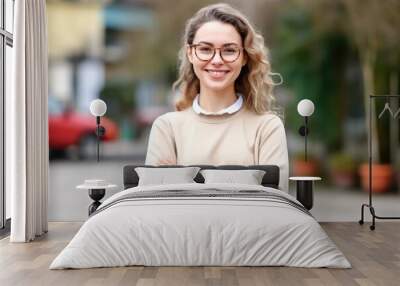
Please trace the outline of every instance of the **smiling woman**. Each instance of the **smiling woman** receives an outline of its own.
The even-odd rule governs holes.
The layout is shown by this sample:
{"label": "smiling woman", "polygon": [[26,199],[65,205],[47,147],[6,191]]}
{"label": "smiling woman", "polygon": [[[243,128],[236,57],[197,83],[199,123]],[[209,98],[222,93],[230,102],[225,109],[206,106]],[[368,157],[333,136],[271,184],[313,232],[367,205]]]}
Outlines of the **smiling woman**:
{"label": "smiling woman", "polygon": [[242,45],[241,37],[237,31],[232,25],[216,21],[212,21],[204,24],[199,28],[193,41],[194,44],[188,44],[187,53],[188,58],[193,67],[194,72],[200,83],[200,105],[206,109],[212,111],[217,111],[226,106],[228,106],[236,101],[234,84],[240,73],[242,68],[246,63],[246,56],[241,53]]}
{"label": "smiling woman", "polygon": [[288,155],[286,137],[283,122],[278,113],[272,91],[274,84],[271,78],[271,70],[263,37],[255,31],[247,18],[239,11],[226,4],[214,4],[201,9],[187,22],[179,57],[180,62],[179,77],[173,86],[174,90],[179,89],[180,97],[176,104],[176,111],[163,114],[154,121],[150,134],[146,160],[146,164],[178,164],[182,165],[199,164],[210,164],[214,165],[227,164],[249,165],[270,164],[280,167],[280,189],[288,191]]}

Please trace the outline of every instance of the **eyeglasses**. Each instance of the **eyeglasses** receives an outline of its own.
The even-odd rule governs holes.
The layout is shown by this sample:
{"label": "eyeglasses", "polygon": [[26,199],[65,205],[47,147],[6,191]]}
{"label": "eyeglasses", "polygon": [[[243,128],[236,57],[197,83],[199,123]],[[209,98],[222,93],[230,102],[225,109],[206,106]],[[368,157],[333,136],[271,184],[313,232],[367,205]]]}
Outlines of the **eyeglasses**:
{"label": "eyeglasses", "polygon": [[193,45],[188,45],[192,48],[194,48],[195,54],[198,59],[202,61],[209,61],[215,56],[216,52],[217,48],[219,51],[219,54],[221,58],[224,62],[231,63],[235,61],[239,58],[241,51],[243,48],[236,45],[231,45],[218,48],[205,44],[191,44]]}

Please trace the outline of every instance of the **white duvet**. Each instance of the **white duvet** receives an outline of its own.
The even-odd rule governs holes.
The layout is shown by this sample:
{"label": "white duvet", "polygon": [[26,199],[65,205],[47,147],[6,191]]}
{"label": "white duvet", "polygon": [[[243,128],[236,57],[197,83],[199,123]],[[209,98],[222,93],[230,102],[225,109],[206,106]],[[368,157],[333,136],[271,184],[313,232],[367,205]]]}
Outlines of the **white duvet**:
{"label": "white duvet", "polygon": [[277,194],[298,203],[292,196],[275,189],[261,186],[232,184],[192,184],[183,184],[148,186],[140,186],[122,191],[107,199],[100,207],[104,209],[88,219],[71,241],[50,265],[50,269],[106,267],[136,265],[155,266],[211,266],[280,266],[348,268],[352,266],[314,218],[291,205],[272,200],[268,201],[260,198],[210,197],[155,198],[123,201],[113,204],[112,202],[133,192],[180,190],[191,190],[206,191],[210,189],[221,191],[260,190],[273,194]]}

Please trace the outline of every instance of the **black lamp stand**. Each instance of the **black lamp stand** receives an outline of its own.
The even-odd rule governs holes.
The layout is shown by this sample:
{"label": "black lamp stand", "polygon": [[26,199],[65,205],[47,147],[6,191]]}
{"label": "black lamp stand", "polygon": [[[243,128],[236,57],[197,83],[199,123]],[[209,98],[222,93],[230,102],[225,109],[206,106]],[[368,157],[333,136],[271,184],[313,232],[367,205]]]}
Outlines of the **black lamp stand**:
{"label": "black lamp stand", "polygon": [[100,125],[100,116],[96,116],[96,128],[97,146],[97,162],[99,162],[100,145],[100,141],[103,136],[104,136],[106,131],[104,127]]}
{"label": "black lamp stand", "polygon": [[[89,217],[101,204],[100,200],[104,197],[105,193],[105,189],[89,189],[88,191],[89,193],[89,197],[94,201],[89,207],[88,209]],[[100,156],[99,157],[100,149],[100,141],[102,137],[103,137],[106,131],[104,127],[100,125],[100,116],[96,116],[96,127],[97,147],[97,162],[99,162]]]}
{"label": "black lamp stand", "polygon": [[307,135],[309,134],[308,123],[308,116],[304,116],[304,121],[305,119],[304,125],[299,128],[299,134],[304,137],[305,137],[305,161],[307,161]]}
{"label": "black lamp stand", "polygon": [[[312,209],[313,205],[313,181],[304,179],[305,180],[296,180],[296,196],[297,200],[301,202],[305,207],[305,208],[309,210]],[[308,116],[304,116],[304,125],[299,128],[299,134],[305,138],[305,161],[307,161],[307,135],[309,134],[308,121]]]}

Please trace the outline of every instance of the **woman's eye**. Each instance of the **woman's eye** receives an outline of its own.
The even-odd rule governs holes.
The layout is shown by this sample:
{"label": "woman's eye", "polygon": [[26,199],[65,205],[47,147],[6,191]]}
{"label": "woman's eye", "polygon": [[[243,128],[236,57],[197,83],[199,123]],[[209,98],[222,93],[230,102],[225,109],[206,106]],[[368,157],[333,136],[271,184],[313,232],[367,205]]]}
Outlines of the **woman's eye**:
{"label": "woman's eye", "polygon": [[223,49],[223,52],[229,54],[235,53],[236,51],[236,49],[232,48],[227,48]]}
{"label": "woman's eye", "polygon": [[211,53],[212,51],[213,50],[209,47],[199,47],[199,51],[203,53]]}

